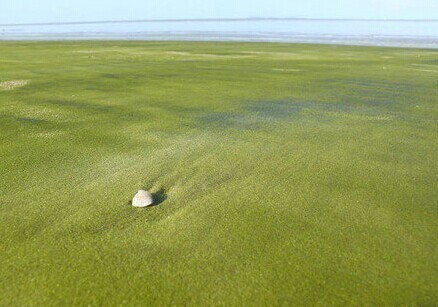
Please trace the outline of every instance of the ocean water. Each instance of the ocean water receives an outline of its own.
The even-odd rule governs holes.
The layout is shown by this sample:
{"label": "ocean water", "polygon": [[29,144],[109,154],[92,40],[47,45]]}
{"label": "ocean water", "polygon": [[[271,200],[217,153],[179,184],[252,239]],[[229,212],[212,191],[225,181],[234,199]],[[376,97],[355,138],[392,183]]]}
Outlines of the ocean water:
{"label": "ocean water", "polygon": [[185,21],[171,22],[167,21],[143,22],[126,22],[98,24],[44,25],[20,26],[0,26],[0,40],[51,40],[74,39],[112,39],[147,40],[186,40],[209,41],[255,41],[278,42],[320,43],[341,44],[388,46],[416,47],[427,48],[438,48],[438,20],[426,21],[359,21],[337,20],[258,20],[221,21]]}

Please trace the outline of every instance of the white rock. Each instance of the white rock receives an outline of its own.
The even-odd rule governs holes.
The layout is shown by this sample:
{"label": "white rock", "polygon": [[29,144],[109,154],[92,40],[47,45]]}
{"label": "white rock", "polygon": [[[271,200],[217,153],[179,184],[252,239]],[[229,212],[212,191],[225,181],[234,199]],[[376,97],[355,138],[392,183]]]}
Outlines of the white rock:
{"label": "white rock", "polygon": [[139,190],[134,197],[132,201],[132,206],[137,207],[145,207],[153,204],[153,198],[151,193],[147,191],[143,190]]}

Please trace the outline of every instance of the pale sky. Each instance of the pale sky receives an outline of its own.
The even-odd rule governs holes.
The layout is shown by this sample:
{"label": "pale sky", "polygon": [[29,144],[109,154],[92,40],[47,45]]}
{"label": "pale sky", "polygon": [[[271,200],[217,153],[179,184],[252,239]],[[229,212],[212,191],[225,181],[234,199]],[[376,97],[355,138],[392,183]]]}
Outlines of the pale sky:
{"label": "pale sky", "polygon": [[438,0],[0,0],[0,24],[11,23],[56,22],[134,19],[199,18],[233,18],[256,17],[296,17],[319,18],[368,18],[409,19],[438,19]]}

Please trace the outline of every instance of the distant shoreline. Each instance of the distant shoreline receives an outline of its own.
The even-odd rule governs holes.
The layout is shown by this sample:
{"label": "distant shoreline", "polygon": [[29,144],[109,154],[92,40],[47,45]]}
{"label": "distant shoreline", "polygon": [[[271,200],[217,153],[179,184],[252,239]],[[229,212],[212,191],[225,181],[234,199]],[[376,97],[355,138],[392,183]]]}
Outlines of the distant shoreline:
{"label": "distant shoreline", "polygon": [[194,18],[192,19],[148,19],[126,20],[113,20],[91,21],[82,21],[60,22],[23,23],[0,24],[0,27],[34,26],[79,25],[104,24],[131,23],[168,23],[191,22],[246,22],[269,21],[312,21],[335,22],[408,22],[438,22],[438,19],[365,19],[343,18],[338,19],[332,18]]}
{"label": "distant shoreline", "polygon": [[268,43],[320,44],[333,45],[342,45],[380,47],[413,48],[430,49],[438,49],[438,37],[383,36],[361,35],[316,35],[298,34],[294,35],[290,34],[281,35],[281,33],[248,33],[212,32],[146,32],[126,33],[122,34],[118,33],[85,33],[77,32],[75,33],[64,33],[44,34],[40,33],[30,34],[12,34],[2,35],[0,32],[0,42],[6,41],[93,41],[168,41],[207,42],[233,42],[237,43],[241,42]]}

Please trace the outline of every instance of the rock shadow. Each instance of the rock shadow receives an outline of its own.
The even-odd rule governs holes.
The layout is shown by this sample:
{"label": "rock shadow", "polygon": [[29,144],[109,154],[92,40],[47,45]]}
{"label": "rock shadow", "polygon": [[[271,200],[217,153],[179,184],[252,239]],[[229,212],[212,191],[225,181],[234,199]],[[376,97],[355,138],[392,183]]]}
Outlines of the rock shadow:
{"label": "rock shadow", "polygon": [[154,193],[152,193],[153,203],[151,206],[157,206],[164,202],[168,197],[165,190],[164,189],[160,189],[160,190]]}

